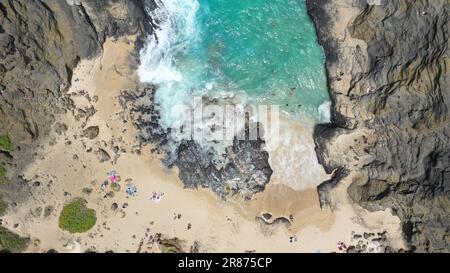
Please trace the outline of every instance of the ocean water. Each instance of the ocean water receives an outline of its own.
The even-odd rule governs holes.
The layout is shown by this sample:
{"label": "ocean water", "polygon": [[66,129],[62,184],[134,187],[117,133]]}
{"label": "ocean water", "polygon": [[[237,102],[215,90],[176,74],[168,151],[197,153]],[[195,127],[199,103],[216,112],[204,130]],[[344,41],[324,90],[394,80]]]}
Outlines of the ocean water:
{"label": "ocean water", "polygon": [[161,124],[167,128],[182,119],[185,113],[173,110],[181,103],[193,105],[192,99],[195,95],[220,96],[231,96],[238,95],[248,103],[278,105],[283,112],[294,120],[308,119],[317,122],[326,122],[329,118],[329,99],[327,90],[323,49],[318,45],[314,27],[307,13],[305,0],[157,0],[157,9],[148,10],[156,26],[155,34],[149,37],[145,46],[141,53],[141,65],[138,72],[141,80],[158,86],[156,98],[161,115]]}

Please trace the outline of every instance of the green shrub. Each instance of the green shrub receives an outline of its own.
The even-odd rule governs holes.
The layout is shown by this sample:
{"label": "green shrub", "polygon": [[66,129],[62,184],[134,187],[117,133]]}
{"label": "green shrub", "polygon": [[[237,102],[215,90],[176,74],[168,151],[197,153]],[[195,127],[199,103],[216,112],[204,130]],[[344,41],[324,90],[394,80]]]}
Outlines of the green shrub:
{"label": "green shrub", "polygon": [[71,233],[82,233],[87,231],[95,225],[96,221],[96,215],[95,210],[87,208],[85,200],[80,198],[74,200],[70,203],[64,206],[59,218],[59,227],[64,230],[68,231]]}
{"label": "green shrub", "polygon": [[21,237],[18,235],[1,226],[0,227],[0,250],[4,251],[17,252],[22,252],[26,250],[30,242],[30,239]]}
{"label": "green shrub", "polygon": [[10,180],[9,179],[7,175],[7,172],[4,166],[0,164],[0,185],[9,183]]}
{"label": "green shrub", "polygon": [[8,153],[12,152],[13,148],[13,146],[11,142],[9,137],[5,135],[1,135],[3,136],[0,136],[0,151],[6,152]]}
{"label": "green shrub", "polygon": [[0,197],[0,217],[4,216],[5,214],[5,212],[7,208],[7,203],[3,200],[1,194]]}

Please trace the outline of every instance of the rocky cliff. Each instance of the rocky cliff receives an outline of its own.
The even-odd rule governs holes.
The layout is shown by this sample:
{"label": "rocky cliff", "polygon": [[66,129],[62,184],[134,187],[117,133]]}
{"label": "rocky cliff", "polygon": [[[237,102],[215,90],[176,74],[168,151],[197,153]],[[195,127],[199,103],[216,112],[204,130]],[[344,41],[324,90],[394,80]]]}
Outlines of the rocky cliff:
{"label": "rocky cliff", "polygon": [[[343,0],[308,0],[308,9],[317,28],[319,39],[325,50],[332,106],[332,124],[317,126],[315,137],[319,160],[330,174],[334,169],[345,170],[338,173],[354,174],[347,193],[353,200],[368,210],[379,210],[389,207],[400,217],[404,234],[411,251],[424,252],[450,252],[450,118],[449,114],[450,100],[449,53],[448,44],[450,3],[445,0],[391,0],[387,1]],[[328,189],[333,185],[328,182],[327,186],[323,185],[318,190]]]}
{"label": "rocky cliff", "polygon": [[55,121],[55,115],[70,108],[71,102],[65,95],[71,81],[72,71],[80,59],[94,57],[102,52],[102,45],[107,36],[133,35],[151,31],[151,27],[143,6],[145,1],[133,0],[104,1],[100,0],[67,1],[57,0],[0,0],[0,136],[9,136],[15,149],[9,154],[0,153],[0,159],[10,174],[16,173],[15,169],[19,169],[33,158],[33,147],[37,145],[41,139],[47,136]]}

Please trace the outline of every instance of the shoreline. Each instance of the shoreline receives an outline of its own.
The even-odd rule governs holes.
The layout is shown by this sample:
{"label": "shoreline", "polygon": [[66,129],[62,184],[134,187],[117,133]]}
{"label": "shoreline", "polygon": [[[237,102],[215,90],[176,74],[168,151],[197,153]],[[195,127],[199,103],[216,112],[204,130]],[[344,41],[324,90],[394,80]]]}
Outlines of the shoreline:
{"label": "shoreline", "polygon": [[445,9],[445,1],[406,4],[389,1],[307,0],[308,11],[315,25],[319,42],[327,55],[326,67],[330,96],[332,100],[331,123],[317,126],[314,135],[318,159],[328,173],[334,172],[335,178],[323,184],[318,189],[324,206],[336,207],[331,195],[345,185],[348,196],[355,205],[370,211],[377,211],[389,208],[400,221],[401,233],[406,246],[402,251],[421,252],[448,252],[448,196],[449,182],[441,173],[448,172],[449,166],[445,164],[450,144],[446,136],[449,132],[447,109],[450,101],[446,88],[449,84],[446,72],[448,52],[446,37],[448,36],[448,13]]}
{"label": "shoreline", "polygon": [[[383,211],[366,218],[366,212],[344,205],[333,212],[321,209],[316,190],[296,191],[281,184],[269,183],[265,191],[256,195],[252,201],[245,201],[237,196],[223,203],[210,189],[186,189],[180,181],[176,169],[168,170],[163,167],[158,156],[150,152],[153,147],[146,145],[140,150],[136,142],[136,133],[131,117],[118,101],[121,90],[135,88],[136,78],[130,68],[128,61],[132,53],[132,38],[124,38],[114,42],[107,39],[103,55],[93,60],[83,60],[75,71],[70,93],[76,107],[59,120],[67,125],[61,134],[53,134],[48,144],[43,146],[38,153],[38,159],[29,166],[25,174],[31,184],[40,183],[32,189],[32,198],[12,209],[4,219],[4,225],[19,234],[31,236],[32,243],[28,252],[43,252],[54,249],[60,252],[110,251],[119,252],[163,252],[174,247],[180,251],[189,252],[194,245],[199,252],[243,252],[247,251],[266,252],[336,252],[336,240],[343,240],[351,244],[353,233],[383,233],[389,226],[389,239],[396,243],[395,219],[387,217]],[[82,197],[88,201],[87,207],[97,210],[97,222],[93,229],[83,234],[70,234],[58,228],[58,216],[63,205],[77,197]],[[106,178],[106,172],[116,170],[121,177],[121,191],[115,192],[108,187],[104,192],[100,186]],[[92,140],[82,136],[84,130],[93,126],[99,126],[99,134]],[[123,188],[130,182],[137,186],[138,196],[127,197]],[[152,191],[164,192],[164,197],[160,203],[150,201]],[[91,106],[95,108],[86,121],[83,112],[90,112]],[[109,154],[109,160],[102,162],[104,153],[100,149]],[[48,216],[43,215],[49,206],[54,207]],[[262,217],[268,213],[272,215],[268,223]],[[85,193],[85,188],[92,188],[89,194]],[[70,154],[66,149],[66,145],[71,145]],[[362,222],[355,222],[354,219],[366,219]],[[291,237],[299,241],[290,243]],[[115,145],[119,148],[115,154]],[[127,202],[127,208],[121,208]]]}
{"label": "shoreline", "polygon": [[335,10],[330,10],[333,3],[328,0],[306,0],[307,11],[315,27],[319,45],[323,47],[325,58],[325,69],[326,73],[328,90],[331,102],[330,112],[331,118],[329,123],[317,124],[314,129],[313,136],[315,144],[315,149],[319,164],[323,166],[327,174],[332,174],[336,172],[336,178],[325,181],[317,187],[318,193],[322,199],[321,201],[323,206],[330,206],[328,198],[328,192],[332,191],[341,181],[347,177],[350,171],[342,166],[330,164],[330,160],[327,160],[327,145],[332,139],[337,137],[342,134],[347,134],[354,129],[348,118],[345,118],[337,108],[338,101],[337,97],[344,88],[338,84],[336,87],[336,73],[340,77],[344,76],[343,72],[338,72],[340,66],[339,62],[346,62],[341,59],[349,58],[339,52],[339,45],[335,43],[340,39],[343,44],[347,39],[346,30],[336,28],[333,24],[333,20],[330,13],[332,13],[341,20],[339,24],[346,28],[347,24],[361,12],[352,5],[352,1],[346,0],[342,1],[343,6],[353,6],[353,12],[350,13],[341,7],[341,11]]}
{"label": "shoreline", "polygon": [[[150,131],[159,124],[153,101],[154,87],[141,84],[136,74],[141,50],[157,27],[148,9],[155,8],[154,1],[109,1],[99,0],[57,1],[41,0],[25,6],[13,1],[5,1],[2,30],[6,40],[1,44],[0,83],[0,145],[0,229],[18,235],[31,242],[26,252],[172,252],[337,252],[337,241],[345,242],[351,252],[449,252],[449,185],[448,180],[450,151],[448,110],[450,106],[448,60],[449,16],[445,1],[306,0],[307,13],[314,26],[317,41],[323,49],[331,115],[330,123],[315,125],[310,129],[287,118],[282,120],[283,147],[272,152],[260,142],[252,147],[240,146],[230,157],[240,156],[245,160],[237,162],[241,173],[231,173],[245,181],[256,172],[254,167],[274,171],[264,183],[238,183],[233,193],[250,190],[248,201],[238,194],[227,196],[226,202],[210,189],[197,185],[211,185],[212,170],[197,162],[209,162],[197,148],[190,149],[196,156],[185,156],[184,169],[170,168],[158,149],[168,139],[163,133]],[[87,233],[71,234],[58,228],[59,216],[64,205],[76,198],[83,198],[97,214],[97,223]],[[120,177],[117,184],[106,184],[110,171],[116,171]],[[127,196],[126,187],[132,184],[139,190],[136,196]],[[24,247],[9,246],[11,251],[23,252]],[[164,193],[163,198],[155,200],[153,192]],[[242,161],[259,163],[241,168]],[[203,172],[203,183],[198,183],[197,172]],[[223,187],[224,179],[213,185]],[[308,149],[299,149],[300,143]]]}

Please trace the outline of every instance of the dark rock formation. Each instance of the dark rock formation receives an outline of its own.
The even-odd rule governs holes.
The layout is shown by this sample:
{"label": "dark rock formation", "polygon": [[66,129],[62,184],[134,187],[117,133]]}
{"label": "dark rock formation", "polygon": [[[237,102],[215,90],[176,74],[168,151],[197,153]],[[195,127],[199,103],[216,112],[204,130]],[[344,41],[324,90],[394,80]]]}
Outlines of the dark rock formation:
{"label": "dark rock formation", "polygon": [[174,141],[171,137],[170,132],[160,126],[159,121],[158,105],[154,103],[155,88],[148,86],[139,90],[127,91],[122,94],[121,105],[126,106],[130,101],[134,118],[134,125],[140,130],[139,138],[141,143],[151,143],[155,145],[159,153],[163,153],[165,157],[164,164],[169,167],[176,166],[179,170],[179,177],[188,188],[209,187],[220,196],[224,198],[229,194],[239,193],[246,198],[251,198],[255,193],[263,191],[272,174],[268,159],[269,155],[264,149],[265,142],[261,139],[255,140],[239,140],[235,138],[232,144],[223,155],[218,155],[216,150],[206,148],[193,140]]}
{"label": "dark rock formation", "polygon": [[[39,1],[0,1],[0,19],[1,23],[0,38],[1,57],[0,72],[0,90],[1,94],[0,107],[0,117],[2,121],[0,131],[4,134],[9,134],[13,140],[19,142],[36,140],[41,134],[45,135],[50,130],[50,126],[55,119],[54,115],[61,111],[57,106],[62,99],[62,93],[68,88],[71,78],[71,70],[77,63],[80,58],[90,57],[100,52],[100,44],[97,40],[95,32],[84,17],[74,10],[71,19],[67,18],[64,22],[58,22],[55,14],[50,9],[53,5],[59,8],[64,7],[66,11],[70,11],[70,7],[66,4],[61,4],[56,1],[52,4]],[[83,36],[84,40],[70,35],[76,32],[66,28],[71,25],[79,25],[79,36]]]}
{"label": "dark rock formation", "polygon": [[[445,0],[401,0],[377,1],[376,5],[370,5],[365,1],[309,0],[307,5],[318,31],[320,41],[326,52],[330,91],[333,101],[332,124],[327,127],[324,134],[323,126],[315,133],[319,159],[328,172],[341,167],[361,174],[347,190],[353,200],[369,210],[392,208],[402,220],[405,237],[413,251],[450,252],[450,124],[449,113],[450,101],[449,52],[448,48],[450,4]],[[355,160],[345,159],[329,147],[336,146],[341,134],[351,134],[362,130],[373,132],[370,141],[365,140],[360,150],[371,158],[359,168],[354,168]],[[349,24],[345,34],[337,32],[335,20],[341,5],[346,3],[361,13]],[[348,85],[342,83],[342,78]]]}
{"label": "dark rock formation", "polygon": [[[0,0],[0,136],[8,135],[16,148],[6,157],[0,153],[0,160],[14,180],[18,179],[16,174],[34,157],[34,149],[51,131],[57,115],[70,109],[71,101],[65,94],[71,84],[72,70],[82,58],[91,58],[101,53],[103,43],[108,36],[137,35],[139,44],[147,33],[151,32],[150,20],[143,6],[145,1],[150,8],[153,1],[125,0],[110,1],[96,0],[41,0],[37,1],[19,0]],[[60,132],[60,126],[55,126],[54,130]]]}
{"label": "dark rock formation", "polygon": [[135,34],[150,30],[150,26],[146,24],[146,14],[143,10],[141,1],[77,1],[81,4],[71,6],[64,1],[53,0],[37,1],[2,1],[0,3],[0,20],[1,24],[0,33],[0,91],[1,95],[0,106],[0,117],[2,121],[0,128],[2,134],[10,134],[18,142],[35,140],[40,134],[47,135],[54,120],[54,115],[63,111],[60,106],[65,104],[63,95],[70,85],[72,70],[80,59],[93,57],[101,53],[102,45],[107,36],[118,36],[128,34]]}
{"label": "dark rock formation", "polygon": [[[326,208],[333,209],[333,204],[332,206],[331,201],[329,195],[330,192],[339,182],[342,179],[347,176],[349,171],[343,168],[337,168],[332,174],[332,175],[331,179],[326,181],[322,183],[317,187],[320,203],[321,208],[324,209]],[[318,151],[320,151],[319,148]]]}
{"label": "dark rock formation", "polygon": [[207,150],[194,141],[184,141],[178,146],[177,155],[174,163],[178,168],[180,172],[180,177],[187,187],[209,187],[221,196],[231,193],[239,193],[247,198],[251,198],[253,194],[264,190],[266,184],[269,182],[272,171],[268,162],[268,153],[263,150],[264,141],[260,140],[238,140],[235,138],[232,145],[222,157],[221,164],[217,164],[217,153],[213,150]]}

